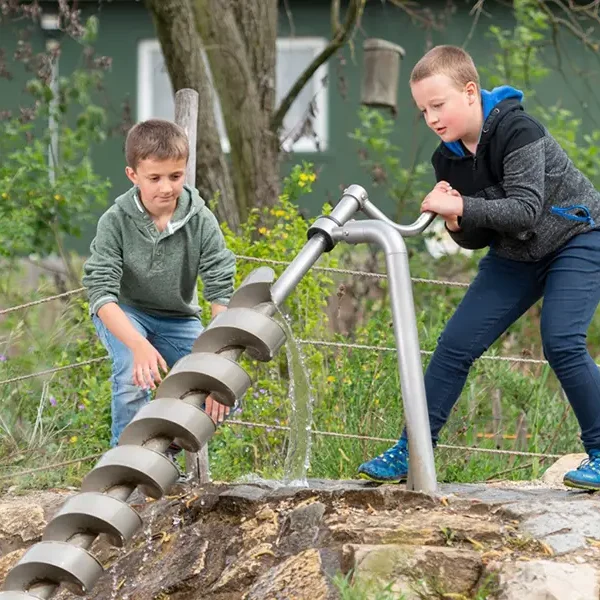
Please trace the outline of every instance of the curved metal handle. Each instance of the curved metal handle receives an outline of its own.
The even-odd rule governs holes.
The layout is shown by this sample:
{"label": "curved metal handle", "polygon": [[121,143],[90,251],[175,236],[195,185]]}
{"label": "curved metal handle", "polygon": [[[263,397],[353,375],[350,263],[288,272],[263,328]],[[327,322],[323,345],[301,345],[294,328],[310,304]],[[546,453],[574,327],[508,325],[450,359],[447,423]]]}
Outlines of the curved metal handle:
{"label": "curved metal handle", "polygon": [[380,210],[367,199],[362,206],[362,210],[368,217],[385,222],[393,226],[396,230],[400,232],[403,237],[412,237],[421,233],[430,225],[437,215],[432,212],[423,212],[416,221],[409,225],[403,225],[396,223],[390,219]]}

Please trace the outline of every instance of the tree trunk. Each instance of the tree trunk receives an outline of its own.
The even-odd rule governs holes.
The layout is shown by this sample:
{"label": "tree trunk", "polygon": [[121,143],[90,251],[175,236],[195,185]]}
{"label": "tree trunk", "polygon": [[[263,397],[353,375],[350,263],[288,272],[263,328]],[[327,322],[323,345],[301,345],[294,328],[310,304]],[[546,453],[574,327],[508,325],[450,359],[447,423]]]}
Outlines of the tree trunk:
{"label": "tree trunk", "polygon": [[196,186],[205,200],[209,201],[218,195],[217,214],[219,220],[226,221],[233,230],[238,230],[241,220],[225,155],[223,155],[215,118],[213,97],[209,78],[202,54],[202,42],[195,27],[194,16],[190,0],[146,0],[146,5],[152,13],[157,33],[174,91],[184,88],[192,88],[199,92],[196,181]]}
{"label": "tree trunk", "polygon": [[204,43],[220,100],[231,148],[231,162],[233,182],[237,203],[243,220],[252,207],[273,205],[277,198],[279,187],[279,141],[276,134],[271,130],[270,122],[274,109],[277,18],[277,0],[191,0],[194,5],[198,30]]}

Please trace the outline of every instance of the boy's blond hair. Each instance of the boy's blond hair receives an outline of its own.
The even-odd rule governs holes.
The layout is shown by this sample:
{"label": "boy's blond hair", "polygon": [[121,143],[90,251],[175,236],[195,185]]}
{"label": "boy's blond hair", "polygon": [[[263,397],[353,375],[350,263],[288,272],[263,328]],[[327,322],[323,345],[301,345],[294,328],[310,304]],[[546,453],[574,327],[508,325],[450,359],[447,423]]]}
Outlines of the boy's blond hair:
{"label": "boy's blond hair", "polygon": [[478,90],[480,89],[479,76],[473,60],[471,56],[460,47],[449,45],[441,45],[433,48],[424,55],[416,64],[411,73],[410,80],[410,84],[416,83],[424,79],[437,74],[443,74],[449,77],[462,89],[467,83],[472,82],[476,83]]}
{"label": "boy's blond hair", "polygon": [[152,158],[156,160],[172,160],[189,159],[189,143],[185,131],[178,125],[170,121],[159,119],[149,119],[133,126],[128,132],[125,144],[125,153],[127,165],[135,170],[141,160]]}

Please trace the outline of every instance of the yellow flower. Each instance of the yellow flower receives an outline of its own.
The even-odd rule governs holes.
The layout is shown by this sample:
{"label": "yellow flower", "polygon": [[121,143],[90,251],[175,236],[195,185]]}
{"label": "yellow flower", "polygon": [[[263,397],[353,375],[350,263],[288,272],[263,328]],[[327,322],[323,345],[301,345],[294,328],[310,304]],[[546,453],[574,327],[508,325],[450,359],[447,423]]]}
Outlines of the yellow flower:
{"label": "yellow flower", "polygon": [[337,379],[333,376],[331,375],[329,376],[328,376],[326,380],[327,380],[327,382],[331,383],[335,381]]}
{"label": "yellow flower", "polygon": [[305,182],[309,180],[309,175],[305,173],[301,173],[299,177],[299,181]]}
{"label": "yellow flower", "polygon": [[284,216],[285,215],[285,211],[281,210],[275,210],[273,214],[278,217]]}
{"label": "yellow flower", "polygon": [[316,179],[316,175],[313,173],[308,176],[308,180],[311,182],[314,182]]}
{"label": "yellow flower", "polygon": [[298,186],[300,187],[304,187],[306,185],[305,181],[301,180],[298,181]]}
{"label": "yellow flower", "polygon": [[57,201],[61,201],[63,199],[61,195],[60,194],[56,194],[55,193],[54,198]]}
{"label": "yellow flower", "polygon": [[70,439],[70,443],[76,443],[78,439],[78,437],[76,436],[72,436]]}
{"label": "yellow flower", "polygon": [[283,232],[281,236],[282,238],[283,239],[287,239],[289,237],[287,233]]}
{"label": "yellow flower", "polygon": [[259,233],[263,235],[266,235],[268,231],[266,227],[260,227],[258,230]]}

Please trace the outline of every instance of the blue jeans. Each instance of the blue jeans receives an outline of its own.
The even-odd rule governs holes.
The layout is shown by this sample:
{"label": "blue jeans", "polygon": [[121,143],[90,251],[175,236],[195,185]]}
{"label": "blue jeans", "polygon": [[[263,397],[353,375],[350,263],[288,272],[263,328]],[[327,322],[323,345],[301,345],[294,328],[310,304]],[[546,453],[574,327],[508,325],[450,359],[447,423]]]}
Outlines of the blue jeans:
{"label": "blue jeans", "polygon": [[471,366],[500,336],[511,325],[542,296],[541,335],[544,354],[566,394],[580,425],[582,441],[586,451],[600,448],[600,371],[588,352],[586,344],[587,330],[600,300],[600,230],[574,236],[559,250],[536,262],[528,263],[501,258],[492,250],[480,261],[478,273],[442,334],[426,371],[425,384],[432,440],[436,445],[439,435],[461,393]]}
{"label": "blue jeans", "polygon": [[[112,432],[111,445],[115,447],[123,430],[143,405],[150,401],[151,394],[150,390],[143,390],[133,384],[133,352],[109,331],[95,314],[92,318],[99,337],[112,359],[112,402],[111,406],[112,422]],[[120,303],[120,308],[124,311],[134,326],[161,354],[170,368],[182,357],[191,353],[193,344],[203,330],[200,320],[194,317],[156,317]]]}

